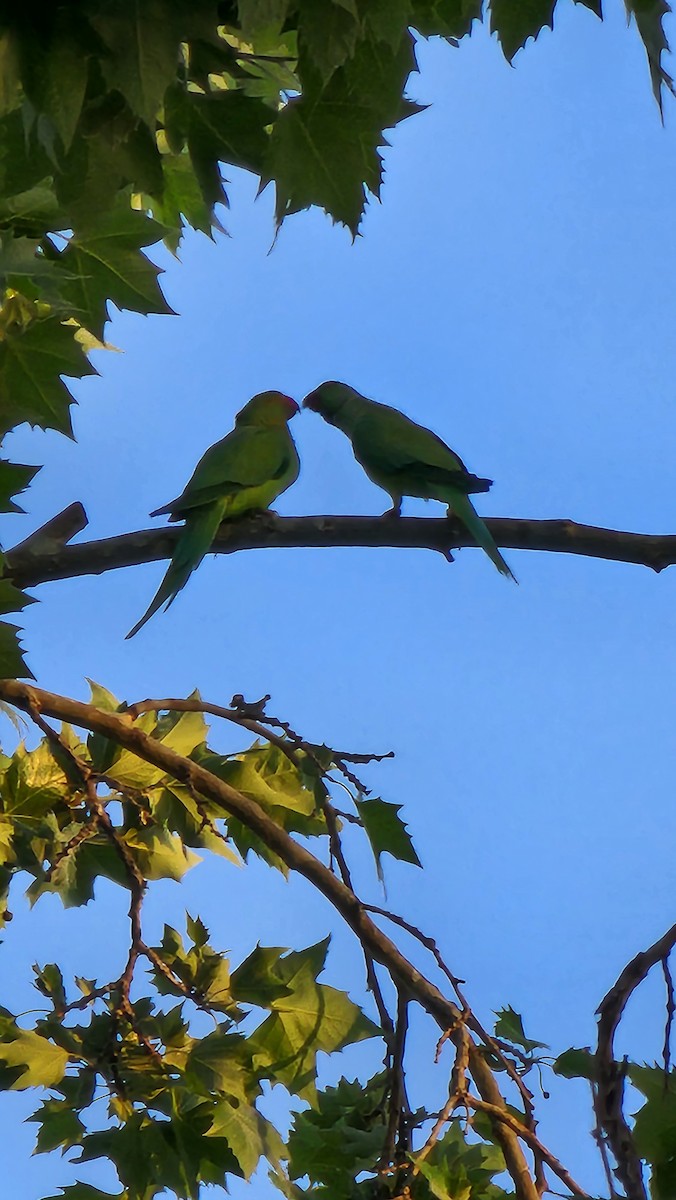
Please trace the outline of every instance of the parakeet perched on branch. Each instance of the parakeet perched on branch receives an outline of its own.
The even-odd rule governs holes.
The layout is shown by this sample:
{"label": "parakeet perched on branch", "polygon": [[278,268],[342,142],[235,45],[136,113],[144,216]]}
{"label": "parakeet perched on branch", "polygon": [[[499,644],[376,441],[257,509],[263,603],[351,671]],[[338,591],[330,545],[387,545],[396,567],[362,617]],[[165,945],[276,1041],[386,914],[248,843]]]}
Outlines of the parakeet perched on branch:
{"label": "parakeet perched on branch", "polygon": [[182,494],[170,503],[154,511],[150,516],[169,515],[171,521],[184,520],[185,524],[170,564],[156,594],[147,611],[126,636],[132,638],[165,601],[168,608],[207,553],[221,523],[249,512],[264,510],[297,479],[300,467],[297,451],[287,423],[300,409],[293,399],[277,391],[267,391],[254,396],[236,416],[235,429],[205,452]]}
{"label": "parakeet perched on branch", "polygon": [[470,494],[488,491],[493,481],[470,474],[460,458],[434,433],[416,423],[394,408],[368,399],[346,384],[330,380],[322,384],[304,399],[303,406],[317,412],[329,423],[340,429],[351,441],[355,457],[373,482],[391,495],[393,505],[391,515],[400,516],[403,495],[438,500],[448,505],[448,515],[457,517],[503,575],[515,578],[499,551],[488,529],[476,512],[469,498]]}

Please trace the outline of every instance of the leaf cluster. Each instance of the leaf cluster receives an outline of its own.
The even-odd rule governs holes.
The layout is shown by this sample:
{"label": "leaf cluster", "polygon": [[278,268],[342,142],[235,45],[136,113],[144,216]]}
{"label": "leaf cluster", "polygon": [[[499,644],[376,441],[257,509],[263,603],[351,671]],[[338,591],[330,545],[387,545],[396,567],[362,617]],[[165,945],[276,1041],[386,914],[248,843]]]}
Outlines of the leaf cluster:
{"label": "leaf cluster", "polygon": [[[323,1093],[317,1091],[317,1059],[381,1031],[342,991],[319,981],[325,965],[329,939],[302,950],[259,946],[235,968],[211,942],[202,918],[186,916],[186,935],[167,925],[159,945],[147,945],[142,934],[142,907],[148,887],[160,878],[177,881],[199,861],[195,851],[215,852],[230,866],[253,854],[283,871],[284,864],[238,822],[194,792],[188,782],[169,775],[108,738],[93,733],[84,741],[67,725],[29,750],[22,741],[11,755],[0,756],[0,918],[11,923],[10,892],[28,876],[27,896],[32,905],[51,892],[67,907],[90,904],[102,877],[129,891],[131,941],[127,962],[119,976],[108,982],[76,976],[68,986],[57,963],[36,967],[34,984],[47,1008],[30,1029],[6,1008],[0,1009],[0,1090],[45,1089],[48,1094],[35,1114],[38,1153],[60,1148],[84,1163],[104,1158],[114,1165],[128,1200],[147,1200],[167,1190],[186,1200],[197,1200],[205,1183],[226,1186],[229,1175],[249,1178],[264,1158],[283,1188],[291,1184],[283,1164],[290,1156],[276,1128],[259,1110],[259,1100],[275,1085],[317,1109]],[[302,838],[328,837],[327,814],[335,758],[326,747],[299,748],[261,741],[237,754],[220,755],[210,748],[202,712],[145,712],[135,722],[142,732],[189,761],[200,762],[262,807],[273,820]],[[378,861],[386,851],[407,861],[418,861],[393,804],[392,820],[366,831]],[[124,707],[106,689],[92,683],[92,702],[102,712],[124,712]],[[97,1194],[82,1182],[64,1190],[68,1198]],[[101,1102],[108,1113],[101,1129]],[[369,1165],[378,1159],[375,1142]]]}

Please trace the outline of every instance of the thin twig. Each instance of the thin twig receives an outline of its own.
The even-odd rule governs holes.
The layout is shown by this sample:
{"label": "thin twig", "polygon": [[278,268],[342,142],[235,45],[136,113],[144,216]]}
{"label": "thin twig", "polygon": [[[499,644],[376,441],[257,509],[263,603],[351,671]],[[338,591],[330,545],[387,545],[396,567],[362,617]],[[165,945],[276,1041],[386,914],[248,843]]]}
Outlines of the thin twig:
{"label": "thin twig", "polygon": [[470,1042],[469,1034],[465,1025],[461,1024],[459,1028],[459,1041],[456,1052],[456,1056],[449,1084],[449,1096],[421,1150],[416,1153],[412,1173],[412,1177],[419,1173],[421,1163],[428,1157],[438,1140],[445,1126],[458,1106],[466,1103],[468,1090],[467,1075],[469,1064]]}
{"label": "thin twig", "polygon": [[665,1088],[668,1087],[671,1058],[671,1036],[675,1010],[674,986],[669,963],[669,959],[666,955],[662,960],[662,965],[666,989],[666,1014],[663,1053],[663,1059],[665,1079]]}
{"label": "thin twig", "polygon": [[501,1109],[494,1109],[494,1106],[479,1098],[468,1094],[466,1098],[468,1105],[476,1110],[481,1111],[507,1125],[525,1141],[534,1153],[536,1152],[559,1179],[568,1187],[572,1194],[586,1200],[592,1200],[589,1195],[573,1178],[564,1166],[544,1145],[533,1131],[521,1122],[508,1111]]}

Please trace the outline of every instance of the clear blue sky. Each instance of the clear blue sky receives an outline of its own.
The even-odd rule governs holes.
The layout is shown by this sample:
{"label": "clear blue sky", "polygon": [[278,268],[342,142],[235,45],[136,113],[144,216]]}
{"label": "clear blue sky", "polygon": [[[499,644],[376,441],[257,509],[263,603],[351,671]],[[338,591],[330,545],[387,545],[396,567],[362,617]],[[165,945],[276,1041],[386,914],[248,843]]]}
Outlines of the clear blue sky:
{"label": "clear blue sky", "polygon": [[[165,292],[178,318],[114,317],[108,336],[125,354],[98,356],[102,376],[77,385],[76,443],[20,429],[10,447],[16,459],[47,463],[30,494],[31,516],[5,520],[3,541],[11,543],[75,498],[85,502],[93,538],[148,526],[147,512],[180,491],[204,449],[229,429],[234,414],[255,391],[276,386],[299,398],[325,378],[340,378],[442,433],[473,469],[497,481],[479,507],[487,516],[560,517],[639,531],[674,532],[675,367],[676,155],[673,102],[661,128],[640,43],[617,4],[604,27],[584,8],[561,7],[558,25],[507,66],[485,29],[459,48],[423,43],[409,92],[431,107],[393,133],[382,204],[372,206],[357,244],[317,212],[302,214],[286,224],[272,251],[272,195],[254,202],[255,180],[232,171],[230,238],[187,237],[179,264],[166,257]],[[155,618],[132,643],[122,637],[146,606],[163,571],[160,564],[41,587],[24,618],[32,668],[44,687],[84,698],[86,674],[127,700],[199,691],[215,702],[272,692],[273,706],[310,738],[356,749],[396,750],[396,760],[370,772],[370,783],[388,799],[401,803],[426,870],[389,869],[389,904],[434,933],[482,1021],[504,1003],[523,1011],[528,1033],[560,1050],[594,1040],[594,1009],[626,960],[673,922],[674,773],[673,683],[676,666],[676,574],[552,554],[507,552],[521,587],[500,578],[482,554],[468,548],[450,565],[432,552],[338,550],[254,553],[208,560],[169,613]],[[199,907],[216,943],[240,960],[256,942],[300,946],[336,931],[326,980],[359,994],[362,975],[357,956],[327,906],[260,867],[238,872],[219,863],[197,867],[183,886],[158,885],[150,904],[148,936]],[[65,960],[78,974],[113,976],[126,944],[125,896],[103,886],[99,905],[67,914],[45,900],[31,916],[18,904],[4,943],[5,973],[31,1006],[36,1001],[20,981],[33,961]],[[287,514],[382,512],[390,501],[362,476],[342,435],[306,413],[292,424],[303,460],[302,477],[277,506]],[[31,1101],[2,1096],[2,1173],[24,1200],[36,1200],[77,1177],[112,1181],[30,1153],[34,1129],[17,1124]],[[540,1105],[542,1137],[591,1191],[601,1188],[585,1088],[566,1084]],[[651,1061],[661,1052],[663,1012],[657,985],[631,1008],[623,1051]],[[415,1029],[420,1102],[445,1089],[448,1063],[432,1067],[434,1032]],[[378,1051],[366,1049],[358,1060],[371,1070]],[[377,903],[364,861],[359,878]],[[440,513],[409,501],[407,512]],[[242,744],[219,730],[218,745]]]}

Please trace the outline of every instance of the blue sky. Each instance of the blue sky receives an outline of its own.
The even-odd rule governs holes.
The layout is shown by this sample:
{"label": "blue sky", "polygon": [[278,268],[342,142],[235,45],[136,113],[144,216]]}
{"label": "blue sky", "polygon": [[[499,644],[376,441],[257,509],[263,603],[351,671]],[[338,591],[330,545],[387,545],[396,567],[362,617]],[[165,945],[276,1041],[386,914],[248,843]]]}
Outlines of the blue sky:
{"label": "blue sky", "polygon": [[[431,107],[393,132],[381,205],[372,205],[357,243],[315,211],[289,220],[274,246],[271,192],[255,202],[255,180],[233,171],[227,238],[186,237],[179,264],[163,255],[165,292],[178,318],[114,317],[107,335],[125,353],[98,357],[101,377],[77,384],[76,443],[22,429],[11,439],[14,458],[47,463],[30,494],[31,515],[3,522],[7,545],[76,498],[85,502],[92,539],[148,526],[147,512],[178,493],[204,449],[229,429],[235,413],[255,391],[276,386],[299,398],[325,378],[345,379],[366,394],[401,408],[445,437],[472,469],[497,481],[478,506],[487,516],[558,517],[646,532],[674,532],[673,449],[676,434],[674,300],[676,151],[672,106],[661,128],[640,43],[618,7],[602,27],[585,8],[561,7],[557,29],[520,53],[512,70],[484,29],[459,48],[423,43],[409,93]],[[523,1012],[528,1033],[560,1050],[594,1040],[594,1009],[626,961],[673,923],[674,746],[672,700],[676,653],[676,575],[562,555],[505,552],[521,586],[510,586],[479,551],[466,549],[451,566],[429,551],[274,551],[207,560],[176,604],[127,644],[123,635],[144,610],[161,576],[161,564],[41,587],[24,620],[32,667],[42,686],[84,698],[89,675],[126,700],[199,691],[214,702],[271,692],[274,708],[310,738],[360,750],[396,750],[397,759],[369,772],[369,783],[386,798],[401,804],[426,870],[394,866],[388,872],[389,904],[434,933],[482,1021],[506,1003]],[[260,867],[240,871],[205,862],[181,886],[158,885],[149,908],[149,935],[199,907],[216,943],[238,961],[256,944],[307,945],[334,930],[327,981],[360,992],[359,959],[328,908]],[[33,961],[63,960],[78,974],[111,976],[125,949],[125,897],[104,886],[95,906],[66,914],[46,900],[30,915],[19,905],[4,943],[5,974],[34,1003],[21,981]],[[307,412],[292,424],[304,465],[300,481],[277,505],[281,513],[380,513],[390,501],[362,475],[343,436]],[[590,1191],[602,1188],[585,1088],[566,1084],[541,1103],[541,1136]],[[19,1125],[27,1098],[0,1097],[5,1132],[0,1163],[25,1200],[38,1200],[79,1175],[73,1167],[30,1155],[34,1128]],[[660,1052],[663,1026],[661,989],[651,985],[630,1010],[621,1050],[652,1061]],[[413,1059],[418,1103],[445,1091],[448,1064],[432,1066],[435,1032],[415,1022]],[[357,877],[375,903],[380,894],[359,854]],[[372,1070],[378,1059],[373,1047],[350,1060]],[[440,516],[437,507],[409,501],[405,511]],[[214,742],[231,749],[242,741],[219,729]],[[327,1080],[349,1067],[328,1064]]]}

